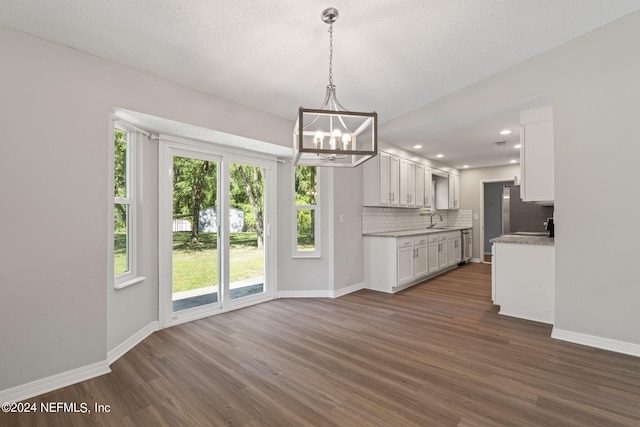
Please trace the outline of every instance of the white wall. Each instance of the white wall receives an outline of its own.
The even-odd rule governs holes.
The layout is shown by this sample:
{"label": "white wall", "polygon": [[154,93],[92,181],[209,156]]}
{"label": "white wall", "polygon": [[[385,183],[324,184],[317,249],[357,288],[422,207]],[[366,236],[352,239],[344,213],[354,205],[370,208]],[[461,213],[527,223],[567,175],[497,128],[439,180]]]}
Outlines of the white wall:
{"label": "white wall", "polygon": [[[474,215],[473,226],[473,240],[472,257],[478,259],[482,260],[484,251],[482,242],[480,238],[482,224],[480,222],[481,211],[480,189],[483,181],[504,181],[513,180],[515,176],[520,176],[520,165],[507,165],[502,166],[468,169],[464,169],[460,171],[460,203],[461,209],[471,209]],[[478,215],[478,219],[475,219],[475,215]]]}
{"label": "white wall", "polygon": [[637,123],[640,107],[640,56],[637,49],[640,36],[640,12],[576,41],[574,49],[560,49],[551,57],[556,61],[560,80],[554,105],[554,119],[556,195],[556,328],[640,345],[640,271],[637,267],[640,251],[637,240],[640,235],[640,222],[637,214],[640,208],[640,192],[636,188],[640,178],[638,163],[640,156],[640,128]]}
{"label": "white wall", "polygon": [[[333,211],[329,214],[333,215],[334,259],[334,292],[351,286],[364,284],[364,247],[362,235],[362,207],[363,193],[362,166],[355,168],[334,168],[333,173]],[[339,220],[342,215],[342,222]]]}
{"label": "white wall", "polygon": [[277,210],[278,232],[278,264],[277,268],[278,284],[278,294],[286,296],[311,296],[320,295],[327,296],[329,291],[331,264],[327,253],[329,242],[329,225],[330,187],[329,177],[324,170],[318,170],[318,178],[321,228],[320,243],[322,250],[320,258],[292,258],[295,220],[293,209],[293,165],[289,162],[278,164],[278,199]]}
{"label": "white wall", "polygon": [[0,250],[0,282],[3,294],[0,300],[0,367],[0,391],[105,360],[108,351],[157,318],[157,236],[156,218],[157,154],[152,146],[145,150],[145,220],[142,224],[144,237],[141,243],[148,251],[142,262],[147,281],[117,292],[108,286],[107,243],[112,237],[107,234],[109,197],[111,190],[108,186],[109,149],[112,139],[109,130],[111,108],[118,107],[289,147],[291,142],[292,122],[201,93],[101,59],[0,26],[0,128],[3,132],[0,147],[0,222],[3,226]]}
{"label": "white wall", "polygon": [[[321,213],[321,231],[320,236],[321,258],[292,258],[293,232],[293,191],[292,168],[291,163],[285,163],[278,166],[278,187],[279,191],[278,212],[279,245],[278,254],[278,291],[281,296],[332,296],[347,288],[364,284],[362,224],[362,176],[360,168],[318,168],[320,213]],[[339,222],[342,214],[343,223]]]}

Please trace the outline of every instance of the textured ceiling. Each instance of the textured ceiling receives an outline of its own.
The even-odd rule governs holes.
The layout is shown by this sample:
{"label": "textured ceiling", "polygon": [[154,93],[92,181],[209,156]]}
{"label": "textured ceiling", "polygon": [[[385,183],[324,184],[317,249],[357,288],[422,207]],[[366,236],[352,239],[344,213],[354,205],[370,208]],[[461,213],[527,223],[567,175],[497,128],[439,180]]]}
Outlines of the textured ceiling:
{"label": "textured ceiling", "polygon": [[507,114],[524,105],[509,106],[501,111],[479,113],[473,117],[458,117],[456,123],[437,123],[430,131],[433,135],[384,132],[384,122],[399,116],[639,9],[640,0],[285,0],[262,1],[252,0],[219,1],[204,0],[0,0],[0,24],[75,48],[126,65],[198,90],[294,120],[299,106],[319,107],[328,79],[328,27],[320,20],[320,11],[330,6],[338,8],[340,16],[334,27],[334,80],[339,100],[349,109],[359,111],[375,110],[379,113],[381,136],[386,142],[400,146],[432,137],[458,147],[457,154],[449,158],[453,167],[466,163],[476,166],[506,163],[508,158],[490,158],[480,161],[481,153],[473,153],[464,146],[484,129],[504,122]]}

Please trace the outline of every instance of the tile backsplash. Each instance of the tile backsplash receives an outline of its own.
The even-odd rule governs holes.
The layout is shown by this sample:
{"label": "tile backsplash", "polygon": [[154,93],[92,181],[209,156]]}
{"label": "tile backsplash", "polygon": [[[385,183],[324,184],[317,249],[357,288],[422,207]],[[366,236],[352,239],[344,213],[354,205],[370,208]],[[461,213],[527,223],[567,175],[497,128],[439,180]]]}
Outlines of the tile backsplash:
{"label": "tile backsplash", "polygon": [[[363,234],[378,232],[412,230],[426,228],[429,223],[430,219],[427,215],[421,216],[418,209],[381,207],[363,207],[362,218],[362,230]],[[472,210],[441,210],[437,211],[442,215],[442,222],[437,214],[433,217],[434,223],[444,226],[449,226],[472,227],[473,223],[473,219]]]}

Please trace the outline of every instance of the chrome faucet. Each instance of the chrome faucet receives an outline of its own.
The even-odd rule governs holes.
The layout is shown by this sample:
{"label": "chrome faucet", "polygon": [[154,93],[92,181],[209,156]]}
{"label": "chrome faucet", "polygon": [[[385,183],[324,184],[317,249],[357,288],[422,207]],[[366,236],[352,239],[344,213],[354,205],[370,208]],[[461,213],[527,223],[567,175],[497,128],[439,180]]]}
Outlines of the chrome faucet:
{"label": "chrome faucet", "polygon": [[433,216],[437,214],[442,222],[443,220],[443,219],[440,213],[435,211],[429,214],[430,219],[430,223],[428,227],[426,227],[430,229],[433,228],[436,224],[433,223]]}

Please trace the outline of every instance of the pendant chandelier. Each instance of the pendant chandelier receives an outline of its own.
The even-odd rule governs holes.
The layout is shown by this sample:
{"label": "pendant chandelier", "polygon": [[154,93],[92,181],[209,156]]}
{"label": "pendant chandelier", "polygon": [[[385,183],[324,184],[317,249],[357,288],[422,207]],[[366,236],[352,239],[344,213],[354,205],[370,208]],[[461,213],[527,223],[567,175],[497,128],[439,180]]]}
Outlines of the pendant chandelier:
{"label": "pendant chandelier", "polygon": [[294,160],[294,165],[315,166],[354,167],[373,157],[377,154],[377,112],[368,113],[347,111],[337,99],[335,92],[336,88],[333,82],[333,23],[338,19],[338,11],[334,8],[328,8],[321,13],[322,21],[329,24],[329,83],[326,88],[326,93],[324,101],[319,109],[309,109],[300,107],[293,134]]}

